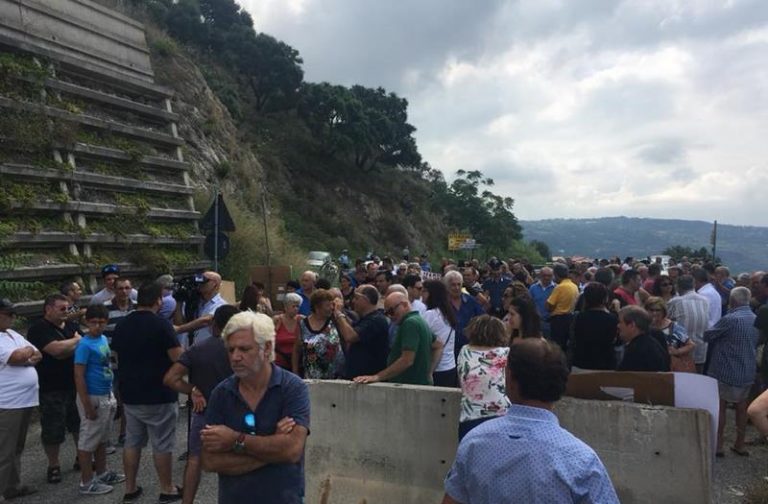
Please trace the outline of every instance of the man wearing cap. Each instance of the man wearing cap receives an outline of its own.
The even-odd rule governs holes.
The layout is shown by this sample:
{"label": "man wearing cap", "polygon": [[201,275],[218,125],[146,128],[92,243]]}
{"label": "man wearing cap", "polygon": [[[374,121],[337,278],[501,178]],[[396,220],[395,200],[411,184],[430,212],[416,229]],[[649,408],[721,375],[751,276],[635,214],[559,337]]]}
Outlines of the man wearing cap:
{"label": "man wearing cap", "polygon": [[503,293],[511,283],[510,279],[502,276],[502,262],[495,258],[489,261],[490,276],[482,285],[485,297],[489,299],[489,303],[487,308],[490,314],[496,316],[500,316],[504,313],[503,304]]}
{"label": "man wearing cap", "polygon": [[[106,304],[112,300],[115,295],[115,282],[120,276],[120,270],[118,266],[114,264],[110,264],[102,267],[102,276],[104,283],[104,288],[92,296],[90,300],[90,304]],[[137,298],[137,292],[135,289],[131,291],[130,297],[135,302]]]}
{"label": "man wearing cap", "polygon": [[40,419],[42,444],[48,460],[47,481],[51,483],[61,483],[61,470],[59,458],[60,445],[64,442],[67,430],[71,433],[76,446],[80,422],[75,400],[76,396],[74,378],[74,352],[81,338],[74,325],[66,323],[69,302],[65,295],[53,294],[46,298],[44,304],[44,317],[32,325],[28,332],[28,339],[35,347],[41,350],[42,358],[37,365],[40,388]]}
{"label": "man wearing cap", "polygon": [[20,484],[21,460],[31,413],[34,407],[38,406],[38,376],[34,366],[42,359],[42,354],[18,333],[11,329],[16,315],[13,304],[7,299],[0,299],[0,493],[6,500],[34,493],[34,489]]}
{"label": "man wearing cap", "polygon": [[[206,340],[212,336],[211,327],[213,316],[217,308],[226,304],[226,302],[219,293],[222,280],[218,273],[211,271],[206,271],[201,276],[197,287],[200,298],[200,304],[195,315],[195,319],[187,323],[183,323],[175,328],[177,334],[184,333],[195,330],[194,336],[190,338],[189,345],[190,346],[197,342],[201,342]],[[181,305],[177,305],[176,313],[175,315],[177,322],[183,322],[181,311]]]}

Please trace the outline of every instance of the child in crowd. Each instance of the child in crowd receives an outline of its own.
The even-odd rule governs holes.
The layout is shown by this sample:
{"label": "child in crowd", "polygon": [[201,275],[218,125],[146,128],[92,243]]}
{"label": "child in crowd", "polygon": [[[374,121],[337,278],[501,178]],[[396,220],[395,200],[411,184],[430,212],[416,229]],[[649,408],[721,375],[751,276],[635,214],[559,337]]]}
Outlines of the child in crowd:
{"label": "child in crowd", "polygon": [[74,376],[77,393],[77,406],[81,420],[78,444],[78,457],[81,470],[80,493],[87,495],[99,495],[111,492],[114,484],[124,481],[126,476],[106,469],[106,448],[116,407],[116,402],[112,392],[113,375],[110,364],[110,350],[107,339],[103,333],[108,323],[108,309],[102,305],[90,305],[85,314],[85,323],[89,332],[79,342],[74,355]]}

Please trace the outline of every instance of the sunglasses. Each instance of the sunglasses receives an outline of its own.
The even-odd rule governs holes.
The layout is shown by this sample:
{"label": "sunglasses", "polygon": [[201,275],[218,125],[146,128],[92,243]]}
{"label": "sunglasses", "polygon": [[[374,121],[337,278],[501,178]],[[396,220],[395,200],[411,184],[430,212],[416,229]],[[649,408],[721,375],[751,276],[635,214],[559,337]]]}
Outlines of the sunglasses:
{"label": "sunglasses", "polygon": [[102,268],[102,273],[103,275],[110,274],[115,274],[119,273],[119,268],[117,265],[111,264],[107,265]]}
{"label": "sunglasses", "polygon": [[395,312],[400,305],[404,303],[399,303],[394,306],[390,307],[390,308],[385,310],[385,312],[384,312],[386,316],[391,317]]}
{"label": "sunglasses", "polygon": [[246,428],[250,435],[256,435],[256,419],[255,414],[251,413],[246,413],[243,420]]}

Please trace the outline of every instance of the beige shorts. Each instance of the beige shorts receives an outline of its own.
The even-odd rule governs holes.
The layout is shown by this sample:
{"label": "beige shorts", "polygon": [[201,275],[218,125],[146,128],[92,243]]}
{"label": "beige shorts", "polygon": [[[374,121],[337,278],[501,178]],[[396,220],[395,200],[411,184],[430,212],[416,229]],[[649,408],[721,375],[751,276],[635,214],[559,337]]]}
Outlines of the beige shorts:
{"label": "beige shorts", "polygon": [[92,420],[86,418],[85,410],[79,396],[76,399],[77,408],[81,419],[78,443],[78,449],[82,451],[93,452],[97,449],[99,445],[108,441],[117,404],[114,397],[111,393],[110,395],[90,395],[89,397],[98,417]]}
{"label": "beige shorts", "polygon": [[743,387],[734,386],[718,382],[718,387],[720,399],[727,403],[732,403],[736,404],[747,400],[752,385]]}

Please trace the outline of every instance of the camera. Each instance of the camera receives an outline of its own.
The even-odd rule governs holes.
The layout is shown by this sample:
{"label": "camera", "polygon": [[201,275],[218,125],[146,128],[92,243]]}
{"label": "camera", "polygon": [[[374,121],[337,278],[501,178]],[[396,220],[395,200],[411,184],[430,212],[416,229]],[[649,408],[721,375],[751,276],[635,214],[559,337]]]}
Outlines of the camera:
{"label": "camera", "polygon": [[184,307],[184,316],[186,320],[191,320],[194,318],[199,306],[200,300],[200,296],[198,290],[198,286],[207,282],[207,279],[201,274],[196,274],[183,277],[173,284],[173,296],[177,303],[182,303]]}

